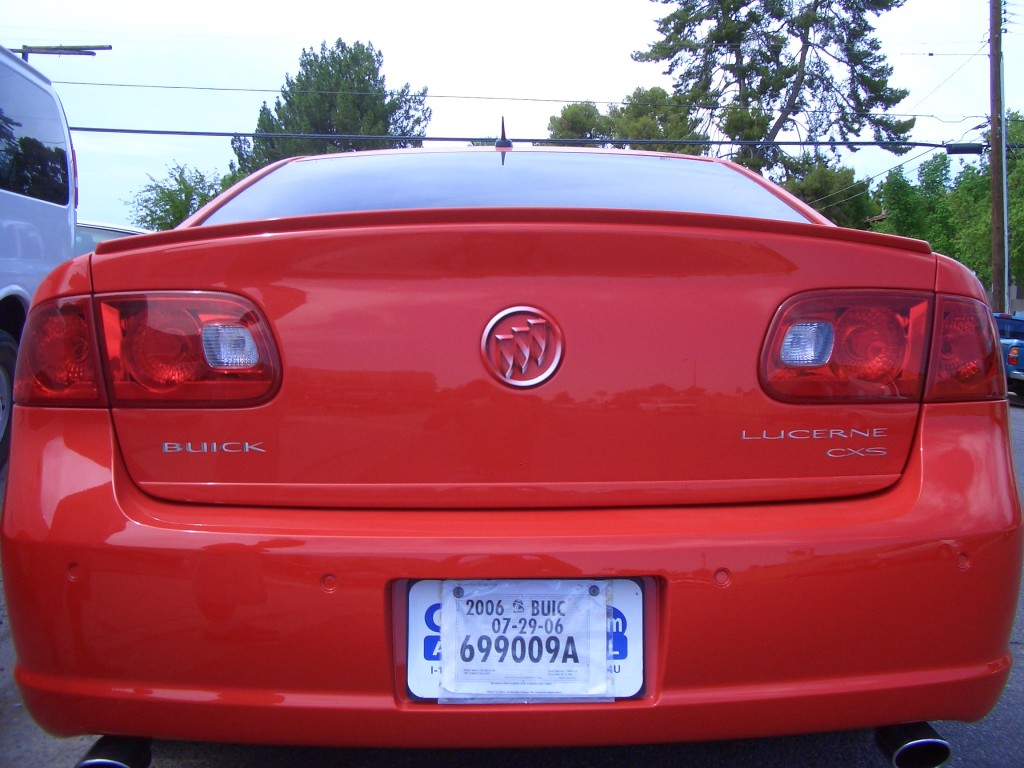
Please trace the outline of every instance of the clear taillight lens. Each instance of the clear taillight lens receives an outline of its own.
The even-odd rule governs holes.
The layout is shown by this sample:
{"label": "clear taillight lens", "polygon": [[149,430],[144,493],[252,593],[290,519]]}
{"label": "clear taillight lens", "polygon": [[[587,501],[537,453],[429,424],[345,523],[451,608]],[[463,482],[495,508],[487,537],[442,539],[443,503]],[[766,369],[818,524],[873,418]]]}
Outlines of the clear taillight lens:
{"label": "clear taillight lens", "polygon": [[24,334],[17,375],[16,400],[22,404],[105,405],[108,401],[115,406],[145,405],[167,407],[244,406],[262,403],[274,395],[280,383],[280,364],[269,326],[250,301],[227,294],[172,292],[156,292],[144,294],[121,294],[47,302],[32,309]]}
{"label": "clear taillight lens", "polygon": [[766,391],[774,397],[787,401],[897,401],[918,400],[921,395],[930,324],[931,297],[927,294],[910,292],[851,291],[808,294],[792,299],[781,308],[770,330],[762,361],[761,376]]}

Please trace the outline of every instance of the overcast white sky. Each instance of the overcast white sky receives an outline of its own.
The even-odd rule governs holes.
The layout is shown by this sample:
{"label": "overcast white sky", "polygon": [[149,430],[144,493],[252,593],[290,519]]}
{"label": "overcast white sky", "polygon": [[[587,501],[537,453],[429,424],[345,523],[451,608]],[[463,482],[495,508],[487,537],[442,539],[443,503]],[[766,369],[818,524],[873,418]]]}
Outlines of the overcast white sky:
{"label": "overcast white sky", "polygon": [[[638,86],[671,86],[660,65],[634,63],[629,56],[659,38],[654,22],[672,8],[649,0],[519,0],[513,4],[480,0],[441,0],[431,3],[408,0],[296,0],[275,6],[191,0],[146,4],[125,0],[49,0],[42,6],[22,0],[0,0],[0,46],[112,44],[113,49],[92,57],[32,55],[29,62],[54,82],[72,127],[252,132],[261,102],[273,103],[288,73],[295,75],[301,50],[336,40],[371,42],[383,55],[388,87],[428,87],[433,115],[427,136],[496,136],[503,115],[511,138],[546,138],[548,119],[571,101],[617,102]],[[884,51],[895,71],[890,83],[912,91],[897,111],[918,116],[917,142],[978,141],[989,110],[988,0],[907,0],[903,8],[882,15],[876,22]],[[233,157],[229,139],[73,132],[80,177],[80,220],[128,224],[131,200],[152,176],[161,180],[173,164],[182,163],[216,176],[225,172]],[[1011,0],[1004,41],[1007,107],[1024,110],[1024,2]],[[872,148],[847,158],[860,177],[878,175],[909,158],[908,175],[931,153],[916,150],[901,158]]]}

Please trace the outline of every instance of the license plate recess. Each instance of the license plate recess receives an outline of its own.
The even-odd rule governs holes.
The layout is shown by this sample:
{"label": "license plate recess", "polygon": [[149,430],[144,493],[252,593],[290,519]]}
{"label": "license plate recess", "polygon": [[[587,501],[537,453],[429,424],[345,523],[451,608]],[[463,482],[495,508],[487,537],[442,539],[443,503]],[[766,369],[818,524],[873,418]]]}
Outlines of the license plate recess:
{"label": "license plate recess", "polygon": [[535,580],[427,580],[411,583],[408,595],[407,687],[413,697],[449,703],[588,701],[597,702],[640,696],[644,686],[643,591],[638,579],[541,579]]}

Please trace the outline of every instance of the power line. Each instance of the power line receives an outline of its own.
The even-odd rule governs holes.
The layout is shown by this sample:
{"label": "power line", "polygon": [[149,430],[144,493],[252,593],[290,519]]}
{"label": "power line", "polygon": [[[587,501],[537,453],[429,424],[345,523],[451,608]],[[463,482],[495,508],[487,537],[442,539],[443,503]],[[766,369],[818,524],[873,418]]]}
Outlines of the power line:
{"label": "power line", "polygon": [[954,77],[966,67],[970,64],[973,59],[978,56],[984,51],[988,44],[984,43],[981,48],[959,67],[955,70],[924,97],[918,101],[912,110],[918,107],[945,85]]}
{"label": "power line", "polygon": [[[798,147],[841,148],[876,147],[891,149],[908,149],[921,147],[933,149],[946,148],[950,143],[907,141],[809,140],[775,141],[712,139],[705,140],[685,139],[631,139],[627,138],[603,139],[556,139],[542,137],[538,138],[515,138],[511,141],[536,145],[601,146],[618,145],[641,146],[702,146],[775,147],[794,146]],[[494,141],[494,136],[478,137],[447,137],[402,135],[329,134],[203,131],[192,131],[161,129],[110,128],[71,126],[70,131],[87,133],[230,138],[238,137],[258,139],[329,140],[337,141],[406,143],[411,142],[458,142],[469,143]]]}
{"label": "power line", "polygon": [[[115,88],[124,88],[213,92],[260,93],[281,95],[283,89],[200,86],[193,86],[75,81],[53,81],[54,84],[64,85]],[[529,97],[435,94],[426,93],[425,98],[432,99],[473,100],[571,104],[582,100]],[[318,90],[296,90],[289,90],[289,93],[308,95],[343,95],[360,96],[373,95],[369,92],[361,91]],[[603,101],[583,100],[602,105],[614,105],[623,103],[622,100]]]}
{"label": "power line", "polygon": [[[884,171],[867,178],[845,188],[836,191],[808,203],[813,206],[861,185],[866,184],[869,188],[871,182],[875,179],[883,175],[887,175],[894,170],[931,154],[930,149],[912,157],[908,158]],[[823,206],[818,210],[822,212],[867,194],[869,190],[865,189],[844,199]]]}
{"label": "power line", "polygon": [[[59,85],[111,88],[228,93],[282,94],[282,89],[152,84],[76,81],[52,81]],[[441,94],[426,93],[423,98],[430,100],[437,99],[479,101],[493,101],[550,104],[561,104],[590,103],[606,107],[627,105],[626,99],[608,100],[472,95]],[[853,112],[858,117],[882,116],[902,118],[925,118],[951,124],[982,117],[977,115],[965,115],[957,117],[941,117],[935,114],[891,111],[877,112]],[[289,93],[298,95],[359,96],[373,95],[364,91],[317,90],[290,90]],[[691,108],[712,111],[743,110],[738,104],[692,104]],[[632,106],[659,107],[665,106],[664,102],[629,102]],[[806,110],[801,114],[829,116],[834,110]],[[930,97],[945,81],[928,95]],[[947,80],[960,71],[962,67],[953,73]]]}

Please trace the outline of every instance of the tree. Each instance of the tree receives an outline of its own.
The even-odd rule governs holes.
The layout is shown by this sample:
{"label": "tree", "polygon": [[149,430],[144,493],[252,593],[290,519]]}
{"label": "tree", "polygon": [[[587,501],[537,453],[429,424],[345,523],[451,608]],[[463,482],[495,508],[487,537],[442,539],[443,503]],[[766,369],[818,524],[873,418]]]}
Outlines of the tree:
{"label": "tree", "polygon": [[[698,131],[698,123],[692,116],[689,101],[678,94],[670,94],[659,86],[648,89],[638,88],[624,99],[621,106],[612,106],[609,111],[613,135],[621,142],[631,139],[642,140],[684,140],[705,141],[708,137]],[[690,154],[703,154],[706,150],[706,146],[681,144],[651,145],[634,145],[634,148]]]}
{"label": "tree", "polygon": [[786,176],[779,180],[783,187],[840,226],[863,229],[869,227],[869,220],[879,214],[879,208],[870,195],[870,181],[856,181],[853,168],[839,167],[829,160],[819,155],[806,154],[796,160],[788,160],[786,164]]}
{"label": "tree", "polygon": [[[901,169],[892,170],[874,195],[884,211],[886,218],[872,227],[878,231],[928,240],[936,251],[955,258],[973,270],[985,285],[991,286],[991,194],[990,165],[984,156],[977,165],[966,163],[954,177],[948,156],[943,153],[935,155],[919,167],[916,186],[910,183]],[[1024,240],[1019,234],[1024,226],[1024,163],[1020,162],[1020,150],[1011,149],[1008,155],[1007,172],[1010,248],[1009,254],[1011,282],[1019,286],[1024,279]],[[1011,147],[1019,146],[1024,140],[1024,116],[1012,111],[1007,117],[1007,140]]]}
{"label": "tree", "polygon": [[880,232],[921,239],[925,239],[925,224],[922,195],[915,185],[908,180],[902,166],[898,166],[889,172],[877,191],[877,198],[885,217],[877,223],[875,229]]}
{"label": "tree", "polygon": [[[967,164],[956,177],[950,196],[950,208],[953,218],[952,228],[956,231],[956,251],[950,254],[972,267],[987,285],[991,285],[991,167],[986,155],[977,166]],[[1006,167],[1006,196],[1009,218],[1009,266],[1011,282],[1019,286],[1024,282],[1024,237],[1020,236],[1024,228],[1024,168],[1019,147],[1024,143],[1024,116],[1019,112],[1008,112],[1006,137],[1009,148]],[[986,143],[992,138],[986,135]]]}
{"label": "tree", "polygon": [[559,116],[550,117],[548,129],[551,139],[580,139],[597,140],[606,145],[658,151],[692,154],[701,154],[705,148],[700,145],[670,144],[630,144],[629,140],[704,141],[707,137],[697,131],[697,122],[691,117],[689,102],[677,94],[670,94],[660,87],[646,89],[638,87],[618,105],[609,106],[607,114],[602,114],[592,102],[575,103],[564,106]]}
{"label": "tree", "polygon": [[657,23],[662,39],[633,55],[636,61],[667,62],[666,74],[675,74],[675,89],[694,106],[703,132],[720,134],[729,141],[757,143],[740,151],[737,160],[754,169],[772,168],[781,162],[781,153],[772,145],[784,131],[802,131],[808,140],[845,141],[870,128],[875,141],[897,142],[906,140],[914,120],[899,120],[885,114],[906,97],[908,91],[888,86],[890,73],[869,17],[902,6],[905,0],[655,0],[678,8]]}
{"label": "tree", "polygon": [[576,143],[565,142],[570,146],[587,146],[598,140],[608,144],[611,140],[612,129],[610,117],[601,114],[596,105],[591,102],[579,102],[565,105],[558,116],[552,116],[549,120],[548,129],[550,138],[562,140],[573,139],[582,139],[587,141]]}
{"label": "tree", "polygon": [[[339,39],[329,48],[325,41],[318,51],[302,49],[297,77],[287,76],[272,111],[264,101],[257,119],[256,134],[310,134],[330,136],[332,138],[296,139],[261,136],[251,139],[235,136],[231,143],[237,159],[237,166],[232,165],[232,178],[239,178],[280,159],[297,155],[318,154],[389,147],[418,146],[432,115],[426,104],[427,88],[413,93],[407,83],[398,90],[389,90],[381,73],[383,55],[372,46],[357,42],[350,46]],[[354,141],[345,137],[354,135],[418,137],[411,140]]]}
{"label": "tree", "polygon": [[1024,164],[1021,160],[1024,144],[1024,116],[1020,113],[1011,113],[1008,118],[1007,125],[1008,142],[1018,147],[1008,153],[1007,172],[1008,226],[1010,245],[1009,255],[1011,272],[1015,284],[1019,286],[1024,282]]}
{"label": "tree", "polygon": [[918,169],[918,191],[921,199],[924,228],[923,236],[931,245],[934,250],[946,254],[953,253],[958,247],[958,235],[954,211],[951,204],[951,193],[953,185],[950,157],[944,152],[938,152],[922,164]]}
{"label": "tree", "polygon": [[168,174],[164,180],[158,181],[149,175],[150,182],[130,202],[132,214],[131,219],[136,225],[149,230],[166,230],[174,228],[222,190],[221,179],[214,180],[197,169],[192,169],[185,165],[178,164],[168,169]]}
{"label": "tree", "polygon": [[[983,168],[969,163],[958,173],[948,197],[948,205],[952,218],[950,225],[956,233],[954,244],[945,251],[940,251],[960,261],[973,270],[986,285],[991,285],[991,189],[990,172],[986,164]],[[1019,257],[1011,260],[1011,264],[1020,264]]]}

